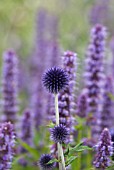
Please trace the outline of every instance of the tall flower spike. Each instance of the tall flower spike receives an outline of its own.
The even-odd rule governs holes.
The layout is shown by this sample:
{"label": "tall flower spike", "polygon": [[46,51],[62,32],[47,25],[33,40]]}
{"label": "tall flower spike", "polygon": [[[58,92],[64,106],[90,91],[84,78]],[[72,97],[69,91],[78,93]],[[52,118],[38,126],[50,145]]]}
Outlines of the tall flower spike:
{"label": "tall flower spike", "polygon": [[64,89],[68,84],[68,76],[66,72],[62,69],[60,68],[54,67],[50,69],[45,73],[44,74],[42,79],[44,87],[51,93],[57,94],[60,90]]}
{"label": "tall flower spike", "polygon": [[[21,137],[20,135],[21,140],[28,144],[29,146],[33,146],[33,136],[32,129],[33,131],[32,126],[33,121],[32,121],[33,119],[31,111],[28,109],[26,110],[25,110],[22,118],[21,133]],[[27,162],[26,160],[22,158],[22,159],[19,160],[19,163],[24,166],[26,166],[28,164],[28,160]],[[26,149],[25,150],[22,146],[21,148],[20,146],[19,151],[22,155],[22,153],[26,153],[27,152]]]}
{"label": "tall flower spike", "polygon": [[[111,68],[112,76],[114,80],[114,37],[112,37],[110,44],[110,46],[112,54],[112,59],[111,64],[112,62]],[[113,92],[114,94],[114,89]]]}
{"label": "tall flower spike", "polygon": [[[44,71],[47,67],[46,68],[47,62],[46,64],[47,58],[47,41],[46,37],[47,33],[47,25],[48,21],[47,18],[48,14],[46,10],[44,8],[40,8],[38,11],[37,17],[36,20],[36,34],[35,39],[34,50],[33,54],[30,59],[29,63],[30,67],[30,72],[31,74],[30,81],[31,86],[30,87],[30,100],[32,111],[34,115],[34,125],[36,130],[40,129],[39,128],[42,124],[46,115],[46,106],[47,94],[43,91],[42,87],[41,78]],[[40,97],[41,95],[43,97]],[[43,58],[43,63],[42,61]],[[39,99],[40,98],[40,101]]]}
{"label": "tall flower spike", "polygon": [[18,110],[17,100],[18,94],[18,70],[17,66],[18,64],[18,60],[16,54],[11,50],[7,50],[3,55],[3,76],[2,88],[3,98],[3,120],[6,121],[12,121],[10,122],[15,123],[16,119],[16,114]]}
{"label": "tall flower spike", "polygon": [[106,77],[105,90],[104,95],[103,110],[101,116],[101,125],[100,125],[103,130],[105,127],[106,127],[110,129],[113,127],[114,116],[113,115],[113,102],[110,96],[113,92],[112,80],[111,77]]}
{"label": "tall flower spike", "polygon": [[[34,51],[29,62],[30,64],[32,76],[31,74],[31,86],[30,93],[31,91],[30,97],[31,101],[30,101],[33,113],[34,113],[35,126],[36,130],[38,130],[40,126],[46,122],[45,120],[47,120],[48,108],[49,108],[48,103],[50,103],[46,101],[50,101],[50,93],[49,95],[43,90],[41,82],[41,78],[44,71],[45,70],[54,66],[57,66],[59,62],[60,64],[59,54],[60,52],[58,42],[58,25],[59,19],[58,21],[56,16],[51,16],[45,8],[39,8],[36,23],[36,34],[35,38]],[[41,99],[40,97],[41,95],[42,97]],[[42,61],[43,58],[43,63]]]}
{"label": "tall flower spike", "polygon": [[93,163],[96,168],[104,170],[108,167],[109,167],[111,163],[110,156],[112,155],[113,151],[111,139],[111,136],[108,129],[106,127],[102,132],[102,134],[101,134],[99,142],[96,146],[97,153],[95,157],[95,159]]}
{"label": "tall flower spike", "polygon": [[77,57],[76,53],[70,51],[66,51],[63,56],[63,67],[64,69],[67,73],[69,77],[69,85],[65,90],[60,92],[59,95],[59,107],[60,119],[60,123],[64,125],[65,125],[69,132],[70,134],[68,139],[67,137],[67,142],[73,142],[73,133],[74,129],[73,124],[74,120],[73,116],[75,112],[76,106],[75,97],[74,92],[75,94],[76,78],[77,62]]}
{"label": "tall flower spike", "polygon": [[15,140],[15,136],[13,126],[9,121],[8,123],[6,122],[2,124],[0,124],[0,170],[10,170],[12,166],[12,161],[14,153]]}
{"label": "tall flower spike", "polygon": [[[87,113],[92,113],[94,118],[96,119],[95,122],[95,124],[99,126],[99,123],[102,110],[103,106],[103,99],[105,82],[105,78],[103,64],[105,48],[106,28],[101,25],[97,25],[92,29],[91,33],[91,37],[90,44],[88,50],[87,56],[86,63],[85,79],[86,90],[87,98],[87,102],[88,106]],[[99,132],[98,133],[100,132],[100,128],[99,130],[97,126],[97,129],[93,124],[93,128],[95,131],[95,132],[91,134],[96,135],[98,135],[97,134],[96,130],[98,129]]]}

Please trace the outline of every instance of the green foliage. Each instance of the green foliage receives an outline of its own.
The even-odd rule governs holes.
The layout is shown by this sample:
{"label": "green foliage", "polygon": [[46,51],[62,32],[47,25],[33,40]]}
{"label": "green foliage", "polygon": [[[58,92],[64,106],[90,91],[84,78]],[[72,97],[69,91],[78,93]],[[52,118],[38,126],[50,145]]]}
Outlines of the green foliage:
{"label": "green foliage", "polygon": [[19,139],[18,140],[19,144],[29,152],[33,157],[33,158],[37,160],[39,156],[39,155],[38,151],[34,148],[31,147],[26,143]]}

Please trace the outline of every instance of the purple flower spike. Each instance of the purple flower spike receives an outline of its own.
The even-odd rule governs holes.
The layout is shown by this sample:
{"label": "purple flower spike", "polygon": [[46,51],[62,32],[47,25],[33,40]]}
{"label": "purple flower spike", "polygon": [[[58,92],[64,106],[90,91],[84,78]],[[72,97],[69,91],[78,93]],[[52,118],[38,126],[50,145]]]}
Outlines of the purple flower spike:
{"label": "purple flower spike", "polygon": [[108,167],[109,167],[111,163],[110,156],[112,155],[113,151],[112,143],[111,140],[111,136],[108,129],[106,127],[102,132],[100,138],[100,139],[97,145],[96,146],[97,153],[95,157],[95,159],[93,163],[95,167],[101,170],[101,169],[104,170]]}
{"label": "purple flower spike", "polygon": [[76,107],[75,96],[73,95],[75,90],[76,82],[76,78],[77,62],[77,57],[76,53],[70,51],[66,51],[63,56],[63,66],[64,70],[68,73],[69,79],[69,85],[65,90],[60,92],[59,95],[59,111],[60,119],[60,123],[66,126],[66,127],[69,131],[70,134],[67,140],[67,142],[73,142],[73,135],[74,129],[73,124],[74,120],[73,115],[75,112]]}
{"label": "purple flower spike", "polygon": [[[33,119],[31,111],[28,109],[26,110],[25,110],[22,118],[21,133],[21,137],[20,135],[21,140],[28,144],[29,146],[33,146],[33,136],[32,129],[33,131],[32,127],[32,123]],[[29,162],[24,159],[20,159],[19,162],[21,165],[26,166],[27,166],[28,163]],[[26,153],[27,151],[22,147],[20,147],[19,150],[20,153],[23,154],[21,153]]]}
{"label": "purple flower spike", "polygon": [[13,126],[9,121],[8,123],[6,122],[2,124],[0,124],[0,170],[10,170],[12,166],[12,161],[14,153],[15,140],[15,136]]}
{"label": "purple flower spike", "polygon": [[95,135],[93,136],[97,135],[97,131],[96,131],[98,128],[98,132],[99,134],[100,130],[98,127],[100,122],[101,113],[103,109],[103,100],[105,81],[104,69],[103,67],[105,47],[106,29],[101,25],[97,25],[92,29],[91,33],[91,37],[90,44],[88,50],[87,56],[86,63],[85,79],[86,91],[88,108],[87,107],[87,111],[88,115],[89,113],[93,114],[93,119],[91,120],[95,120],[91,123],[93,123],[93,132],[95,129],[95,132],[91,134]]}
{"label": "purple flower spike", "polygon": [[17,102],[18,92],[18,68],[17,70],[18,61],[17,57],[14,51],[10,50],[6,51],[3,55],[3,80],[2,84],[3,88],[2,87],[3,99],[3,120],[6,121],[11,121],[13,124],[16,120],[16,114],[18,110]]}
{"label": "purple flower spike", "polygon": [[33,145],[32,141],[33,137],[32,128],[33,119],[31,111],[28,109],[26,110],[25,110],[23,115],[22,122],[21,131],[22,129],[21,138],[22,140],[31,146],[32,145]]}
{"label": "purple flower spike", "polygon": [[87,103],[86,99],[87,101],[87,96],[84,92],[84,90],[80,95],[77,101],[77,115],[83,118],[84,117],[86,117],[87,113]]}
{"label": "purple flower spike", "polygon": [[110,9],[109,8],[110,0],[102,0],[98,1],[94,1],[96,2],[92,8],[90,12],[90,22],[93,26],[94,25],[98,23],[106,25],[108,20],[111,18],[109,18],[110,16],[109,17],[110,10],[109,12]]}
{"label": "purple flower spike", "polygon": [[110,128],[114,127],[113,126],[114,115],[113,114],[113,102],[110,96],[113,92],[113,86],[111,77],[106,77],[105,90],[104,96],[103,109],[101,116],[101,128],[104,129],[105,127]]}
{"label": "purple flower spike", "polygon": [[105,27],[104,27],[100,25],[96,25],[92,30],[91,33],[91,37],[90,44],[88,50],[86,62],[85,82],[86,88],[87,98],[88,108],[87,112],[90,113],[94,114],[98,113],[102,111],[102,102],[104,90],[105,78],[103,65],[104,53],[105,49],[105,45],[106,31]]}

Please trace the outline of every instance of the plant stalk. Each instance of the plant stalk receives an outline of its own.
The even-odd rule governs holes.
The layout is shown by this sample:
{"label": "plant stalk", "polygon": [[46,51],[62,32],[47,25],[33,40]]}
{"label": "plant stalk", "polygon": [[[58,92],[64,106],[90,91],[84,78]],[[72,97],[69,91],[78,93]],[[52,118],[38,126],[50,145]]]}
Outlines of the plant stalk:
{"label": "plant stalk", "polygon": [[[58,143],[57,142],[58,152],[58,159],[62,161],[59,163],[59,170],[66,170],[65,165],[65,163],[63,151],[62,144]],[[59,125],[59,115],[58,102],[58,94],[55,94],[55,105],[56,119],[56,125]]]}

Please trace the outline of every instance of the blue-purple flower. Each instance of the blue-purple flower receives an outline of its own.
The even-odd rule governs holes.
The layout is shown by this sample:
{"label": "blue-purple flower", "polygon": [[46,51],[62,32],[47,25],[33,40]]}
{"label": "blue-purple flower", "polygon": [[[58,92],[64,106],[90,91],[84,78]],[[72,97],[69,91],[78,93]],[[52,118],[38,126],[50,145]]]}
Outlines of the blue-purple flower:
{"label": "blue-purple flower", "polygon": [[65,88],[68,84],[68,76],[66,72],[66,71],[63,70],[63,69],[55,67],[54,67],[50,69],[45,73],[44,74],[42,79],[44,87],[50,92],[53,93],[57,94],[55,93],[57,93],[61,90]]}
{"label": "blue-purple flower", "polygon": [[64,125],[60,124],[61,125],[58,125],[51,129],[51,138],[55,143],[59,143],[57,142],[61,143],[65,143],[68,137],[69,133],[67,129]]}
{"label": "blue-purple flower", "polygon": [[[52,156],[49,154],[43,154],[43,156],[42,154],[38,163],[39,167],[40,165],[41,170],[52,170],[54,167],[54,163],[50,163],[48,162],[52,160]],[[49,163],[49,164],[48,165],[48,163]]]}

